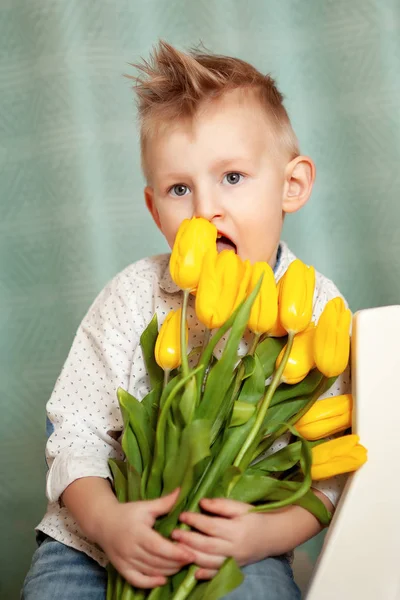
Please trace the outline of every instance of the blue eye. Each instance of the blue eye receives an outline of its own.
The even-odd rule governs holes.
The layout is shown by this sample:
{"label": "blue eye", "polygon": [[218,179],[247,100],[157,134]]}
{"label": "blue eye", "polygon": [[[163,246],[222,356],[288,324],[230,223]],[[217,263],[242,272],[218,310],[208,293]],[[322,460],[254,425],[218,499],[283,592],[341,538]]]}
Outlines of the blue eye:
{"label": "blue eye", "polygon": [[170,194],[177,197],[181,197],[186,195],[190,190],[189,190],[188,186],[187,186],[183,184],[175,184],[169,191]]}
{"label": "blue eye", "polygon": [[237,172],[231,172],[224,176],[224,181],[225,181],[230,185],[234,185],[242,181],[243,177],[243,175]]}

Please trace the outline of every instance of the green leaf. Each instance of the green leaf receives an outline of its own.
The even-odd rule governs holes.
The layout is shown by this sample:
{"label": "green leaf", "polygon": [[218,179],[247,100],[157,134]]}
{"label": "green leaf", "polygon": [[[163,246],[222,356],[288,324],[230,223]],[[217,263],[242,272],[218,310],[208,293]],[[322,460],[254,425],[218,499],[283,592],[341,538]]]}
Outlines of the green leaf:
{"label": "green leaf", "polygon": [[242,358],[241,365],[243,366],[244,372],[241,380],[245,380],[253,374],[256,367],[255,361],[255,357],[250,355],[246,355]]}
{"label": "green leaf", "polygon": [[197,402],[197,391],[196,380],[194,375],[187,383],[179,403],[179,409],[183,419],[185,425],[189,424],[192,420]]}
{"label": "green leaf", "polygon": [[151,426],[147,411],[141,403],[133,396],[121,388],[118,388],[117,393],[121,409],[124,415],[129,414],[129,424],[133,431],[137,440],[142,460],[142,465],[145,466],[149,463],[152,452],[154,436],[154,431]]}
{"label": "green leaf", "polygon": [[270,407],[267,412],[263,426],[264,435],[272,433],[278,428],[282,422],[286,422],[293,416],[298,413],[301,408],[307,404],[309,397],[305,397],[295,398]]}
{"label": "green leaf", "polygon": [[232,558],[227,558],[215,576],[209,581],[197,585],[194,591],[190,596],[190,600],[218,600],[224,597],[230,592],[239,586],[240,586],[244,579],[244,576],[235,560]]}
{"label": "green leaf", "polygon": [[[293,493],[284,499],[279,500],[258,506],[257,505],[256,511],[268,511],[283,507],[296,502],[305,495],[311,486],[311,469],[312,463],[311,444],[301,436],[298,433],[291,425],[285,424],[294,436],[298,437],[301,443],[300,462],[301,471],[303,472],[304,476],[303,480],[293,492]],[[280,481],[280,486],[285,487],[296,484],[298,482]]]}
{"label": "green leaf", "polygon": [[258,344],[255,353],[259,360],[262,367],[265,379],[268,379],[272,374],[275,368],[276,359],[284,346],[287,344],[287,336],[280,338],[276,338],[268,337]]}
{"label": "green leaf", "polygon": [[246,471],[231,490],[229,496],[230,498],[244,502],[253,503],[268,499],[272,491],[279,486],[279,480],[261,473],[254,473],[248,474]]}
{"label": "green leaf", "polygon": [[197,367],[185,377],[178,380],[170,391],[162,406],[158,421],[155,435],[154,452],[153,460],[150,464],[150,458],[146,464],[149,468],[149,476],[146,487],[146,498],[151,499],[159,497],[161,490],[162,474],[166,458],[165,448],[166,425],[168,416],[170,413],[171,405],[176,395],[202,367]]}
{"label": "green leaf", "polygon": [[164,373],[162,369],[158,365],[155,360],[155,346],[158,335],[158,329],[157,316],[155,313],[149,324],[143,332],[140,338],[140,342],[144,360],[149,378],[151,387],[153,388],[163,381]]}
{"label": "green leaf", "polygon": [[141,494],[141,477],[137,470],[133,466],[128,464],[127,467],[127,487],[128,501],[138,501],[142,499]]}
{"label": "green leaf", "polygon": [[324,377],[316,368],[309,373],[307,377],[300,382],[294,385],[286,384],[281,384],[273,396],[270,407],[290,399],[302,396],[310,396],[319,385]]}
{"label": "green leaf", "polygon": [[229,427],[233,427],[241,425],[247,422],[251,416],[255,413],[256,409],[255,405],[240,401],[236,401],[233,406],[232,417],[230,422]]}
{"label": "green leaf", "polygon": [[210,422],[206,420],[196,420],[191,423],[183,430],[179,455],[176,462],[176,467],[166,483],[163,494],[167,494],[180,486],[180,492],[176,504],[171,512],[165,517],[156,523],[156,528],[163,536],[168,537],[177,524],[179,516],[182,511],[188,496],[195,483],[195,466],[210,455]]}
{"label": "green leaf", "polygon": [[256,354],[253,358],[253,362],[254,368],[251,374],[246,378],[244,382],[238,398],[239,401],[251,404],[257,404],[258,402],[264,394],[265,390],[265,377],[263,367],[260,360]]}
{"label": "green leaf", "polygon": [[163,384],[160,382],[144,397],[141,403],[145,408],[149,418],[152,427],[155,431],[156,428],[161,396],[163,388]]}
{"label": "green leaf", "polygon": [[270,472],[279,472],[291,469],[295,464],[299,462],[301,453],[301,441],[296,441],[295,443],[289,444],[280,450],[272,454],[260,461],[252,465],[248,471],[253,472],[257,471]]}
{"label": "green leaf", "polygon": [[315,494],[311,489],[306,494],[294,503],[304,508],[313,514],[318,520],[322,526],[328,526],[332,518],[332,513],[330,513],[322,501]]}
{"label": "green leaf", "polygon": [[127,462],[134,467],[139,474],[142,474],[143,470],[142,456],[140,451],[138,442],[135,435],[128,421],[128,426],[125,426],[124,431],[122,437],[122,448],[126,458]]}
{"label": "green leaf", "polygon": [[113,485],[117,498],[119,502],[127,502],[127,466],[125,462],[120,460],[110,458],[108,461],[108,464],[112,474],[113,481]]}
{"label": "green leaf", "polygon": [[181,434],[180,428],[175,424],[171,414],[169,414],[167,418],[166,429],[166,437],[165,448],[166,462],[163,474],[163,490],[168,489],[168,482],[172,479],[179,453]]}
{"label": "green leaf", "polygon": [[234,321],[232,328],[221,357],[217,363],[212,367],[208,374],[203,396],[199,406],[196,412],[196,418],[209,418],[213,423],[230,385],[233,371],[237,362],[237,354],[239,343],[247,326],[251,308],[261,284],[261,278],[257,285],[247,299],[241,304]]}
{"label": "green leaf", "polygon": [[242,475],[242,471],[238,467],[232,465],[232,466],[228,467],[223,475],[221,484],[223,491],[223,496],[226,497],[228,496],[228,491],[232,484],[232,488]]}
{"label": "green leaf", "polygon": [[194,486],[190,494],[187,510],[193,511],[197,511],[199,506],[199,502],[202,498],[212,496],[215,488],[220,485],[221,479],[227,468],[231,466],[241,447],[248,435],[255,422],[255,418],[253,415],[247,423],[241,426],[225,430],[224,439],[218,437],[212,449],[213,460],[197,486]]}
{"label": "green leaf", "polygon": [[192,469],[198,463],[205,458],[210,455],[210,422],[207,420],[201,420],[199,419],[194,421],[185,428],[182,433],[181,442],[177,459],[168,479],[165,483],[164,494],[168,494],[181,485],[188,471]]}
{"label": "green leaf", "polygon": [[214,420],[211,427],[211,445],[213,445],[218,435],[230,418],[233,407],[234,400],[235,378],[231,377],[230,384],[225,394],[223,401],[220,405],[220,408],[218,412],[215,416]]}

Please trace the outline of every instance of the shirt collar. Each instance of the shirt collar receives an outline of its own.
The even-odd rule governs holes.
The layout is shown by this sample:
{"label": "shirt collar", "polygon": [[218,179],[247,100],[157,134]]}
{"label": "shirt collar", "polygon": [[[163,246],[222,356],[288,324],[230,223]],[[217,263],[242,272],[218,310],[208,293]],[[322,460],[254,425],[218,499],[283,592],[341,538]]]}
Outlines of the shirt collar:
{"label": "shirt collar", "polygon": [[[277,257],[275,265],[273,270],[277,282],[282,277],[291,261],[289,254],[289,250],[285,242],[281,241],[278,247]],[[161,277],[159,285],[162,290],[168,293],[172,294],[180,292],[181,290],[172,280],[169,269],[169,259]]]}

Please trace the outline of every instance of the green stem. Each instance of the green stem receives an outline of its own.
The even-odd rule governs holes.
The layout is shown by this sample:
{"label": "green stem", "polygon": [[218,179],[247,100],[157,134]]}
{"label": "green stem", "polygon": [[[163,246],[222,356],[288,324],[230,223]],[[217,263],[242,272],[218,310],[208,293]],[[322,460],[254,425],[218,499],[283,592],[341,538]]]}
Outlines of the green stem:
{"label": "green stem", "polygon": [[[236,373],[235,385],[232,396],[235,401],[240,388],[242,381],[245,369],[242,361]],[[261,334],[255,334],[252,344],[248,353],[248,355],[253,356],[261,336]]]}
{"label": "green stem", "polygon": [[[206,376],[208,373],[207,368],[209,364],[213,354],[215,347],[220,340],[225,334],[232,326],[237,315],[241,307],[238,307],[225,323],[217,330],[211,338],[208,344],[204,347],[198,363],[199,366],[202,365],[204,366],[204,375]],[[203,375],[198,374],[196,379],[198,388],[199,396],[203,385]]]}
{"label": "green stem", "polygon": [[109,563],[106,568],[108,576],[107,583],[107,585],[106,600],[113,600],[113,592],[115,585],[117,574],[116,570],[115,569],[111,563]]}
{"label": "green stem", "polygon": [[211,336],[211,329],[210,329],[206,327],[205,329],[203,341],[202,348],[202,353],[208,344]]}
{"label": "green stem", "polygon": [[[197,386],[198,392],[197,397],[198,395],[198,401],[200,401],[202,391],[203,391],[206,384],[207,379],[209,370],[208,367],[211,359],[211,355],[209,359],[205,365],[203,374],[199,374],[196,379]],[[202,364],[202,360],[206,349],[209,343],[211,336],[211,329],[207,328],[205,330],[203,342],[202,349],[200,356],[199,355],[198,365]]]}
{"label": "green stem", "polygon": [[134,590],[129,582],[125,581],[120,600],[136,600],[137,597]]}
{"label": "green stem", "polygon": [[[159,586],[157,587],[152,589],[152,590],[147,598],[147,600],[158,600],[158,599],[160,596],[163,589],[163,586]],[[143,596],[143,600],[145,598],[144,594]],[[142,598],[139,599],[142,600]],[[136,600],[136,596],[135,599]]]}
{"label": "green stem", "polygon": [[257,346],[260,340],[262,334],[256,333],[255,332],[252,344],[250,348],[249,355],[253,356]]}
{"label": "green stem", "polygon": [[249,434],[237,456],[233,464],[234,467],[245,468],[251,459],[252,453],[252,446],[258,435],[261,428],[274,393],[281,381],[282,374],[288,361],[293,344],[294,338],[294,333],[289,333],[287,345],[281,362],[275,372],[271,383],[266,394],[261,401],[258,410],[256,420]]}
{"label": "green stem", "polygon": [[314,404],[326,390],[329,379],[325,377],[323,377],[310,398],[303,408],[294,415],[274,433],[269,436],[260,443],[252,457],[252,461],[271,447],[273,443],[301,418]]}
{"label": "green stem", "polygon": [[172,597],[172,600],[186,600],[198,582],[198,581],[195,577],[195,573],[199,567],[196,565],[191,565],[186,576],[175,593]]}
{"label": "green stem", "polygon": [[170,369],[165,369],[164,372],[163,388],[165,388],[167,385],[169,381],[170,371]]}
{"label": "green stem", "polygon": [[190,292],[186,289],[183,293],[183,300],[181,316],[181,326],[180,330],[181,346],[181,352],[182,372],[184,377],[187,377],[189,373],[189,365],[187,353],[186,334],[186,326],[187,312],[188,300]]}

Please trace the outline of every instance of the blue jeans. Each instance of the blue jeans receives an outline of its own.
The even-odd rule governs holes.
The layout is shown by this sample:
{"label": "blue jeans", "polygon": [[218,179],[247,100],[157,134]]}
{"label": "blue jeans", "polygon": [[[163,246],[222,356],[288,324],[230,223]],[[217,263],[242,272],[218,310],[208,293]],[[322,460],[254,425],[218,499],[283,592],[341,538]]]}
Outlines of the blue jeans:
{"label": "blue jeans", "polygon": [[[21,596],[22,600],[94,600],[104,600],[106,595],[106,588],[107,576],[105,569],[85,554],[56,541],[52,538],[39,533],[38,538],[39,547],[34,553],[30,569],[26,577]],[[241,585],[226,596],[226,600],[299,600],[301,596],[299,589],[294,581],[291,567],[286,557],[273,557],[247,566],[242,569],[246,579]]]}

